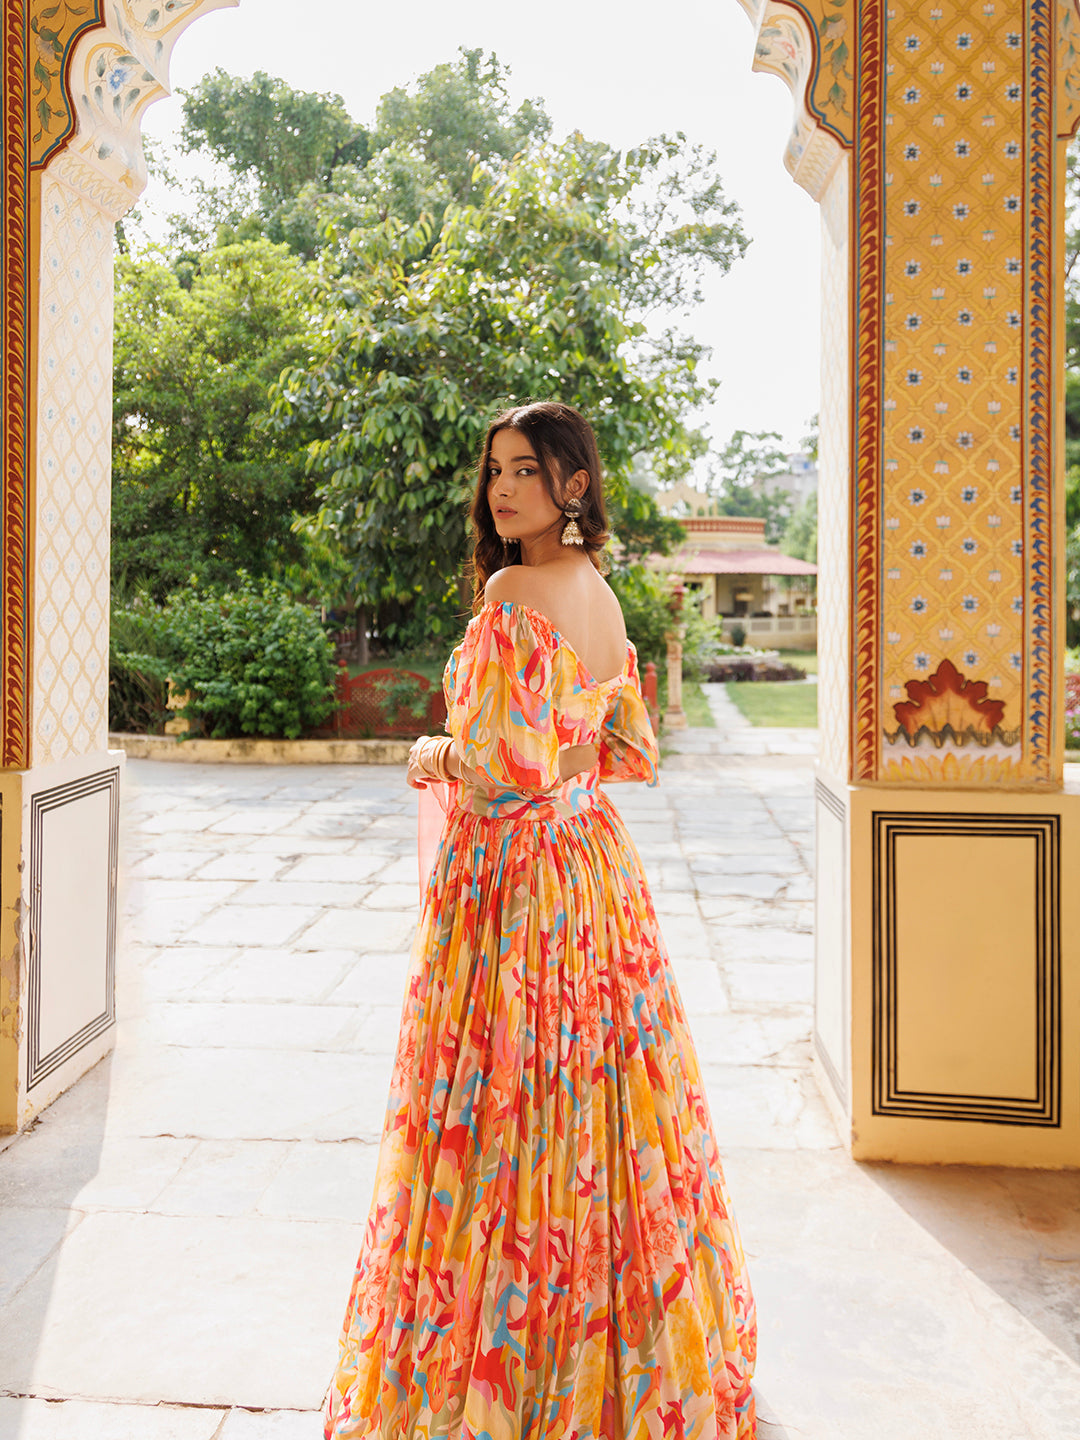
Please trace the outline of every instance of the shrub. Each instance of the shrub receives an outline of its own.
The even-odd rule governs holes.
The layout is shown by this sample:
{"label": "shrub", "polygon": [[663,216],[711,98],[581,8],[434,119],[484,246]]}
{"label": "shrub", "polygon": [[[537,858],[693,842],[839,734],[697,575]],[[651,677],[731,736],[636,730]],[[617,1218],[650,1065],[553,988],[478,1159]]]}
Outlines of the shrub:
{"label": "shrub", "polygon": [[237,590],[199,592],[191,588],[172,594],[160,614],[160,636],[165,658],[137,657],[161,677],[170,677],[176,690],[191,697],[179,714],[199,722],[213,738],[252,735],[294,738],[327,718],[334,706],[333,645],[313,610],[292,600],[280,585],[266,580],[257,585],[244,575]]}
{"label": "shrub", "polygon": [[621,605],[628,637],[634,643],[641,667],[650,661],[662,665],[666,652],[666,636],[673,624],[670,606],[670,588],[666,577],[638,563],[610,575],[609,581]]}
{"label": "shrub", "polygon": [[376,687],[381,697],[388,723],[395,724],[402,721],[417,728],[417,734],[427,721],[432,697],[415,675],[403,674],[392,681],[379,682]]}
{"label": "shrub", "polygon": [[167,713],[167,683],[161,671],[165,656],[161,633],[161,610],[145,595],[139,594],[129,599],[115,593],[110,618],[108,703],[109,730],[127,733],[161,733]]}
{"label": "shrub", "polygon": [[1065,676],[1065,744],[1068,749],[1080,749],[1080,673],[1070,673]]}
{"label": "shrub", "polygon": [[721,632],[715,621],[707,621],[702,614],[702,597],[700,593],[689,593],[684,600],[682,619],[684,627],[683,646],[683,674],[685,678],[700,681],[705,678],[723,643]]}
{"label": "shrub", "polygon": [[741,648],[745,645],[747,632],[744,626],[737,622],[730,626],[730,636],[732,645],[737,648]]}
{"label": "shrub", "polygon": [[794,665],[784,663],[775,658],[753,658],[757,656],[762,656],[763,652],[751,651],[747,653],[719,655],[707,668],[706,677],[712,682],[740,681],[771,681],[805,680],[807,671]]}

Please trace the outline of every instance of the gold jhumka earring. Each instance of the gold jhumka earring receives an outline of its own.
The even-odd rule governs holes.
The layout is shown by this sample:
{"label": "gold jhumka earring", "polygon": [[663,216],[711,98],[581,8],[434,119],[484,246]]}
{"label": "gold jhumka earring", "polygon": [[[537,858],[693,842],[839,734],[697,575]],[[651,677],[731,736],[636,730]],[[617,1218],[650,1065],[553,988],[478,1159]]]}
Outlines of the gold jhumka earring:
{"label": "gold jhumka earring", "polygon": [[569,546],[581,546],[584,542],[584,537],[580,527],[577,522],[582,513],[581,501],[577,497],[572,497],[563,508],[563,513],[567,518],[561,533],[561,544]]}

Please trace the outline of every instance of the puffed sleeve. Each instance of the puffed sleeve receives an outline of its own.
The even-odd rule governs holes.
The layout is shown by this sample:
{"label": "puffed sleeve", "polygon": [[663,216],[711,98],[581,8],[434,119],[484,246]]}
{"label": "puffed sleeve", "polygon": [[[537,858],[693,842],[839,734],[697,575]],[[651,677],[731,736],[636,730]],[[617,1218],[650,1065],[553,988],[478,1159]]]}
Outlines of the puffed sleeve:
{"label": "puffed sleeve", "polygon": [[635,654],[626,680],[604,718],[599,740],[599,766],[601,781],[643,781],[651,785],[657,784],[658,747],[641,690],[637,662]]}
{"label": "puffed sleeve", "polygon": [[556,643],[553,633],[540,616],[520,606],[506,603],[486,606],[473,620],[447,672],[447,727],[466,766],[478,773],[489,787],[539,791],[548,790],[559,783],[559,744],[552,704],[552,664]]}

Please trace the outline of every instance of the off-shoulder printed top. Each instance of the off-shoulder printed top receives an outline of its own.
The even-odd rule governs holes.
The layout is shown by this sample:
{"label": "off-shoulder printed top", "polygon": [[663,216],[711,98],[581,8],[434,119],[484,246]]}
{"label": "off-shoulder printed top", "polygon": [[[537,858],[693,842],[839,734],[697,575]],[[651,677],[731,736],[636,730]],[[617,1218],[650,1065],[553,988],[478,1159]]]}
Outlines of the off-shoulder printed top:
{"label": "off-shoulder printed top", "polygon": [[[500,819],[552,819],[581,813],[595,803],[600,782],[630,780],[656,784],[658,750],[641,691],[635,647],[629,640],[622,672],[606,681],[597,682],[571,646],[542,613],[524,604],[492,601],[473,618],[460,645],[450,655],[443,682],[448,714],[447,727],[466,766],[483,778],[483,786],[455,785],[454,803],[461,808]],[[559,750],[582,745],[596,745],[599,757],[593,769],[559,783]]]}

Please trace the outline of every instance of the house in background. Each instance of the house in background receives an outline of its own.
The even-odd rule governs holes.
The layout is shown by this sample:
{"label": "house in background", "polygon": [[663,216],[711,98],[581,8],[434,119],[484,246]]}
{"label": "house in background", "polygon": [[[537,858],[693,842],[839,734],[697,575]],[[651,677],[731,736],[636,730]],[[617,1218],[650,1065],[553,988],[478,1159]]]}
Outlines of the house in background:
{"label": "house in background", "polygon": [[732,625],[740,624],[749,643],[759,648],[817,649],[816,587],[817,565],[785,554],[765,539],[765,518],[717,515],[709,497],[684,482],[657,496],[658,504],[682,525],[685,538],[675,552],[656,563],[683,580],[688,589],[701,592],[703,617],[720,622],[726,639],[730,640]]}

